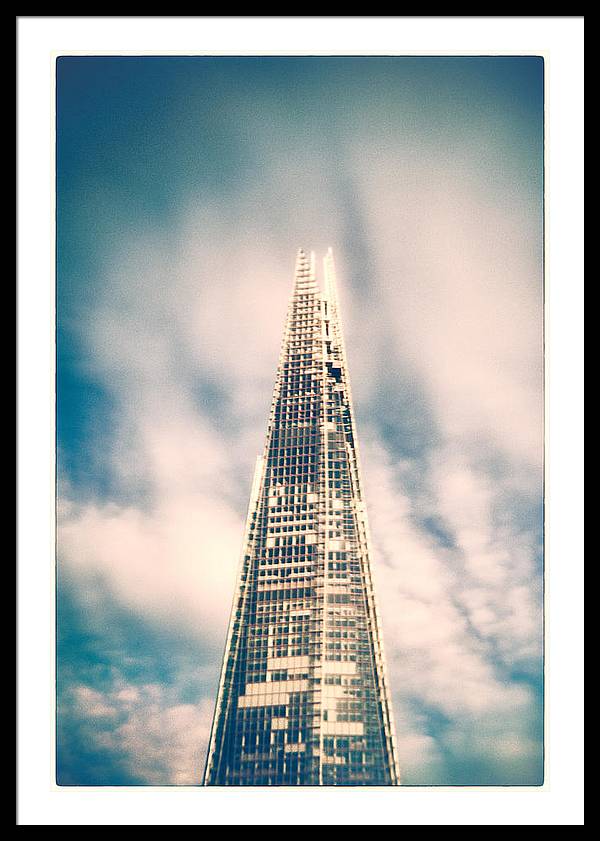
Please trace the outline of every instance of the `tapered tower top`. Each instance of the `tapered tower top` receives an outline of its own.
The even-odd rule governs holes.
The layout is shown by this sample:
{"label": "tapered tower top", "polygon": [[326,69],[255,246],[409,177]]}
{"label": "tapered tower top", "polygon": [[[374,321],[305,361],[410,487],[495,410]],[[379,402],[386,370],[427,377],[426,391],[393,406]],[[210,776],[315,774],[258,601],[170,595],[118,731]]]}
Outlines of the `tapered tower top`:
{"label": "tapered tower top", "polygon": [[297,252],[296,265],[297,270],[301,268],[309,265],[308,257],[307,257],[306,253],[302,247],[300,247]]}
{"label": "tapered tower top", "polygon": [[[296,257],[295,273],[296,285],[297,287],[299,282],[312,285],[316,283],[316,276],[315,265],[316,261],[315,252],[311,251],[309,256],[303,247],[299,247]],[[335,271],[333,253],[332,247],[328,247],[327,251],[323,259],[324,269],[324,290],[326,295],[329,294],[335,297]]]}
{"label": "tapered tower top", "polygon": [[311,254],[309,258],[303,248],[299,248],[296,259],[295,274],[295,284],[296,292],[303,292],[314,288],[315,284],[315,280],[314,253]]}

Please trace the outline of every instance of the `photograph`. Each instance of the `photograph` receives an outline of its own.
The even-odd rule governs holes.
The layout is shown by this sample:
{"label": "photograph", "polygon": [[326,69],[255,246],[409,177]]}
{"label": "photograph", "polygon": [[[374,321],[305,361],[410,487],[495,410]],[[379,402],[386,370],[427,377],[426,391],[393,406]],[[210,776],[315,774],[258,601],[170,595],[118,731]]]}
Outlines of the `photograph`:
{"label": "photograph", "polygon": [[545,779],[544,539],[545,59],[541,54],[306,55],[60,54],[55,55],[56,321],[56,702],[55,784],[60,787],[541,787]]}

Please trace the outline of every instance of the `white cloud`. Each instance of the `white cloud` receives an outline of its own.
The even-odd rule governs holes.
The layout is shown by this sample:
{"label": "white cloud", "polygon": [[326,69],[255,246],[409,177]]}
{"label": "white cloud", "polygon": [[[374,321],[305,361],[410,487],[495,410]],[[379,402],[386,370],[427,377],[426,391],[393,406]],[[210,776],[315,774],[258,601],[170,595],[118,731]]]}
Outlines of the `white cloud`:
{"label": "white cloud", "polygon": [[106,702],[104,695],[91,687],[80,685],[74,688],[74,693],[77,705],[80,711],[85,717],[93,719],[115,718],[118,712],[113,705]]}
{"label": "white cloud", "polygon": [[518,200],[519,192],[496,194],[492,203],[482,175],[466,179],[459,157],[442,168],[435,158],[425,161],[391,156],[375,171],[357,158],[356,170],[362,204],[375,263],[374,282],[379,329],[387,329],[392,337],[398,366],[410,366],[426,388],[445,436],[460,443],[491,439],[511,457],[539,468],[542,450],[542,302],[541,231],[532,220],[531,210]]}
{"label": "white cloud", "polygon": [[184,623],[199,633],[223,638],[234,586],[236,561],[240,551],[243,524],[231,509],[217,500],[202,494],[186,494],[162,499],[148,512],[132,507],[122,507],[112,504],[71,504],[67,516],[59,524],[59,546],[61,562],[73,573],[99,573],[113,595],[121,603],[141,614],[169,623]]}
{"label": "white cloud", "polygon": [[200,785],[210,731],[213,707],[207,699],[198,704],[182,704],[174,701],[171,689],[158,684],[148,684],[139,686],[127,685],[118,680],[106,692],[99,692],[86,685],[76,685],[72,691],[74,716],[88,722],[86,728],[87,738],[95,748],[111,752],[129,775],[149,785]]}
{"label": "white cloud", "polygon": [[[457,757],[483,758],[501,774],[503,767],[517,756],[505,746],[519,744],[525,770],[513,772],[525,780],[528,766],[536,757],[530,730],[536,702],[528,685],[512,681],[509,670],[515,665],[526,672],[532,663],[539,664],[541,636],[541,605],[538,579],[534,572],[535,547],[520,535],[518,521],[500,531],[493,529],[493,500],[504,491],[468,463],[457,465],[455,453],[442,447],[433,452],[422,477],[433,495],[428,504],[455,540],[452,546],[440,546],[434,534],[418,522],[419,507],[402,488],[403,472],[381,445],[369,439],[366,461],[367,496],[374,538],[375,580],[380,603],[385,645],[399,718],[397,726],[400,760],[406,782],[424,782],[444,777],[444,750]],[[431,718],[446,722],[431,742]],[[422,707],[426,714],[415,715],[414,710]]]}

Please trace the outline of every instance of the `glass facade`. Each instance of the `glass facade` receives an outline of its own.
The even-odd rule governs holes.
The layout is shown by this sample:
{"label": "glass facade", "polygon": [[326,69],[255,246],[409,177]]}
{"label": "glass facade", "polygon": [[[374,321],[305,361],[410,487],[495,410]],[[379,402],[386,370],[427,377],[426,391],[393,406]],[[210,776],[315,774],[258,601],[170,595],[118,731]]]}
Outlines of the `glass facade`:
{"label": "glass facade", "polygon": [[294,289],[287,316],[264,452],[257,460],[245,536],[204,777],[206,785],[393,785],[399,783],[393,728],[370,565],[368,525],[360,480],[356,438],[331,249],[324,259],[324,290],[317,288],[313,260],[300,249],[296,262]]}

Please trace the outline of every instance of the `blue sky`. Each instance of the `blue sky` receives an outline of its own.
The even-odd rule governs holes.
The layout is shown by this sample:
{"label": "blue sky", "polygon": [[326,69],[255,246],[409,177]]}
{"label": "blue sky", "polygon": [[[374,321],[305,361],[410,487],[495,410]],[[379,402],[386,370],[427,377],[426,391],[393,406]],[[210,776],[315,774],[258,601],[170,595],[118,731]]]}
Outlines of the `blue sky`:
{"label": "blue sky", "polygon": [[543,63],[537,58],[238,58],[64,57],[57,62],[58,544],[58,781],[67,784],[190,784],[200,779],[255,454],[262,448],[296,249],[335,250],[375,556],[375,567],[404,781],[409,784],[528,784],[540,782],[542,762],[542,313]]}

